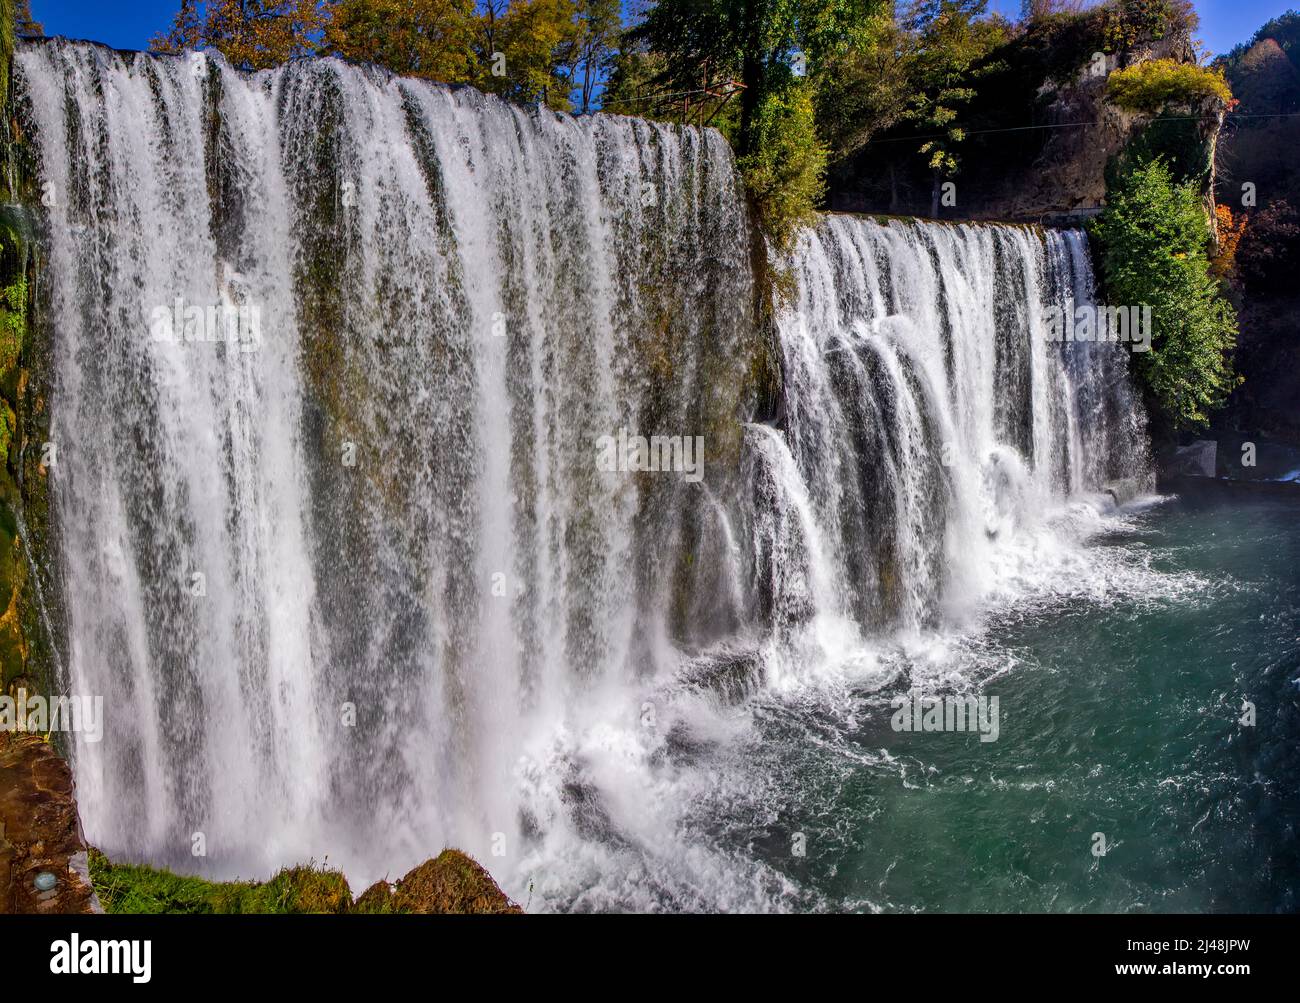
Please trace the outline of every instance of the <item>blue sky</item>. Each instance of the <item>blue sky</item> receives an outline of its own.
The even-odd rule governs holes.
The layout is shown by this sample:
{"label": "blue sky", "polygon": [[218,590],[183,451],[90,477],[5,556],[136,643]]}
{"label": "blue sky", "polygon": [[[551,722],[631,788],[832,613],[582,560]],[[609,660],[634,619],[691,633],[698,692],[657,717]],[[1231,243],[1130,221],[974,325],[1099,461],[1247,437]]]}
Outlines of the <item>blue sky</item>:
{"label": "blue sky", "polygon": [[[34,18],[43,23],[47,33],[97,40],[119,48],[145,48],[154,34],[166,28],[179,4],[179,0],[57,0],[32,0]],[[1200,37],[1212,52],[1220,53],[1249,38],[1261,24],[1292,6],[1300,6],[1300,0],[1195,0],[1201,19]],[[991,0],[995,9],[1014,16],[1020,10],[1020,0]]]}

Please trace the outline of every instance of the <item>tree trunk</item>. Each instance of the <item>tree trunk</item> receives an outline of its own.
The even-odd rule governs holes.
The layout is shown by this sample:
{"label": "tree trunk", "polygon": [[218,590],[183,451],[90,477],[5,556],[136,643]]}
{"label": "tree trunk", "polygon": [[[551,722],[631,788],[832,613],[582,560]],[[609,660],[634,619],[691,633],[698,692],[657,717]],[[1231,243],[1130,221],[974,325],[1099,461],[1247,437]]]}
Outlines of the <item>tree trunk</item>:
{"label": "tree trunk", "polygon": [[739,142],[741,155],[755,152],[757,144],[757,113],[762,96],[765,73],[765,55],[761,50],[763,21],[766,15],[766,0],[745,0],[745,36],[746,42],[742,64],[741,82],[744,86],[741,96],[740,131]]}

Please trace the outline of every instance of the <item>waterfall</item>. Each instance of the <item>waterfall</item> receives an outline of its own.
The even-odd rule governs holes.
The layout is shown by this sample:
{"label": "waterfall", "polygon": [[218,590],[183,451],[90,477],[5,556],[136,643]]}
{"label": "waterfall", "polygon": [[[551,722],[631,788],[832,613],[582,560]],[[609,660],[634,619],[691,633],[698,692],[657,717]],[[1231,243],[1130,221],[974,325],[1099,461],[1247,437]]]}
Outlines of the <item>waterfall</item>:
{"label": "waterfall", "polygon": [[[979,605],[1005,552],[1107,479],[1142,474],[1144,429],[1117,345],[1050,343],[1041,331],[1043,305],[1091,302],[1091,272],[1082,234],[825,218],[786,262],[795,289],[769,327],[755,308],[754,237],[729,148],[718,133],[611,116],[574,118],[326,59],[246,75],[213,56],[158,57],[60,41],[20,44],[15,80],[46,203],[44,335],[51,340],[52,487],[68,690],[105,697],[105,739],[73,750],[87,838],[111,854],[232,877],[326,856],[362,885],[455,845],[478,857],[518,896],[538,877],[542,905],[573,906],[573,887],[603,887],[586,905],[626,903],[629,854],[658,906],[753,904],[742,888],[686,878],[700,855],[681,844],[691,785],[674,785],[700,749],[726,741],[723,718],[704,723],[694,693],[716,709],[761,689],[781,692],[891,632],[935,631]],[[764,407],[757,362],[774,342],[784,378],[779,408]]]}
{"label": "waterfall", "polygon": [[1071,318],[1077,305],[1092,305],[1093,292],[1085,238],[1077,231],[1039,233],[1024,227],[877,222],[832,215],[806,237],[791,262],[798,275],[797,297],[780,319],[787,402],[786,439],[815,517],[827,587],[841,613],[866,626],[934,627],[986,591],[994,551],[1066,497],[1101,489],[1108,481],[1145,476],[1145,421],[1127,379],[1126,345],[1050,340],[1047,308],[1055,303]]}

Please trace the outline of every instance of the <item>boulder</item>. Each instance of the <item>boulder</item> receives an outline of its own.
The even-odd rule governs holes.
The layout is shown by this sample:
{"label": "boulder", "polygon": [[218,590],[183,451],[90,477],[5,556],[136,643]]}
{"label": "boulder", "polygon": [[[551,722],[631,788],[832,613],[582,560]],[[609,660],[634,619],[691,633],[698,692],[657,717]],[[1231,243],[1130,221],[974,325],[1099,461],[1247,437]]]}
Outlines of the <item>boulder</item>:
{"label": "boulder", "polygon": [[1216,475],[1217,443],[1212,440],[1199,440],[1188,445],[1175,448],[1164,463],[1164,473],[1168,476],[1208,477],[1213,479]]}

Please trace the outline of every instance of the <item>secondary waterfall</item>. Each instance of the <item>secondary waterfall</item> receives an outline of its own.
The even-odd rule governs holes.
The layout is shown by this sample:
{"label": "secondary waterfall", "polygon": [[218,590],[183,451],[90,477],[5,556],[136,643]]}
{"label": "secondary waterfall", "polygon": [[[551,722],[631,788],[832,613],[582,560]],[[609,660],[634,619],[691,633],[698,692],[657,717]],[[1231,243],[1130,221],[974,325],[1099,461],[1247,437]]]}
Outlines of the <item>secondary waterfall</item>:
{"label": "secondary waterfall", "polygon": [[930,626],[987,590],[997,548],[1058,501],[1116,480],[1143,478],[1145,422],[1129,387],[1124,351],[1114,343],[1050,341],[1047,308],[1055,303],[1071,319],[1078,305],[1092,305],[1093,291],[1085,239],[1079,231],[1038,233],[1022,227],[877,223],[832,216],[802,243],[794,263],[799,276],[797,299],[781,318],[787,409],[786,434],[773,449],[789,448],[816,518],[826,595],[817,602],[869,627]]}
{"label": "secondary waterfall", "polygon": [[[44,328],[53,346],[52,477],[69,690],[105,697],[106,737],[74,751],[87,838],[111,854],[244,877],[327,855],[362,885],[456,844],[482,860],[514,895],[545,906],[756,907],[786,893],[780,877],[708,845],[690,814],[704,750],[726,746],[730,708],[757,691],[788,692],[896,635],[938,631],[970,614],[1071,500],[1143,471],[1144,420],[1128,389],[1124,350],[1111,344],[1051,344],[1042,331],[1044,307],[1091,301],[1091,274],[1081,234],[827,218],[793,253],[794,293],[769,326],[756,308],[755,240],[729,149],[718,133],[605,116],[576,119],[328,60],[246,75],[209,56],[155,57],[60,41],[22,44],[15,64],[20,107],[35,146],[46,211]],[[694,442],[703,442],[701,477],[684,468]],[[783,386],[764,375],[777,355]]]}

